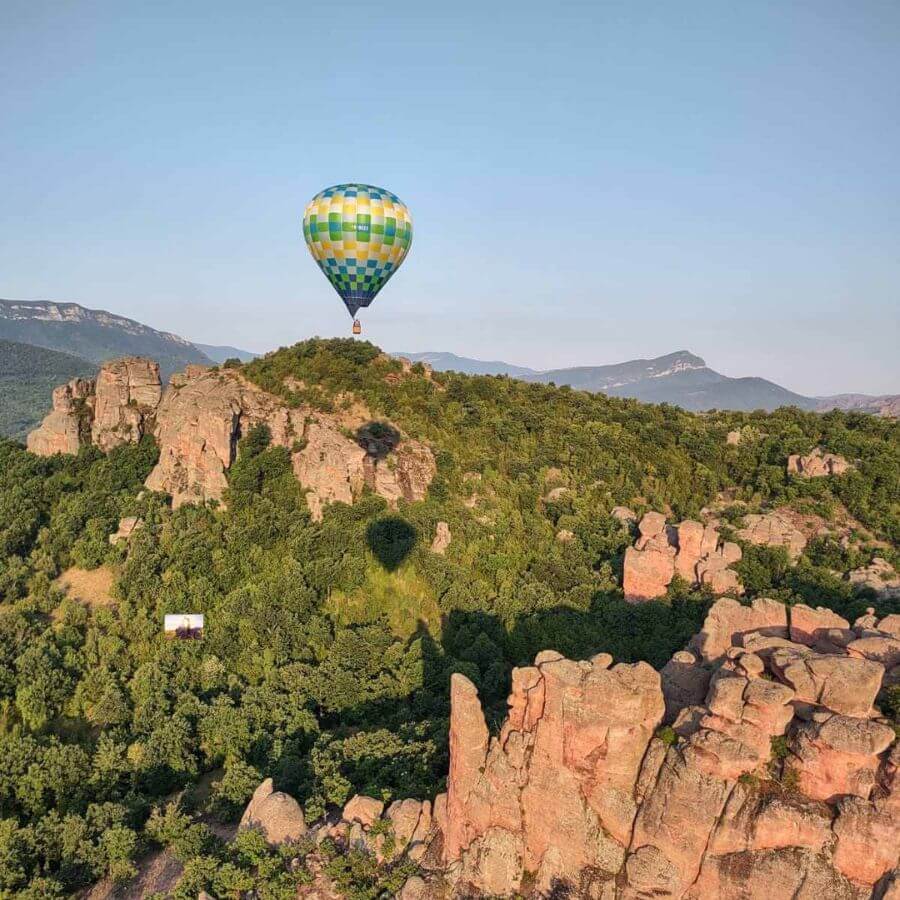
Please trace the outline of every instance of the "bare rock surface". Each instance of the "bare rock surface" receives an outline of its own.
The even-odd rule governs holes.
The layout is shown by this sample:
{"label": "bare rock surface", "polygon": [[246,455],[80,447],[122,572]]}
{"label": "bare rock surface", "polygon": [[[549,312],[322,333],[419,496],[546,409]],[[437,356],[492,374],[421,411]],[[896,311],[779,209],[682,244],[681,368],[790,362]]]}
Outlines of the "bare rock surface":
{"label": "bare rock surface", "polygon": [[751,544],[769,546],[782,546],[786,548],[791,559],[796,560],[807,545],[807,538],[783,511],[777,511],[761,514],[749,514],[744,517],[744,526],[737,532],[737,536]]}
{"label": "bare rock surface", "polygon": [[649,512],[642,517],[638,526],[640,535],[634,547],[626,548],[623,575],[623,589],[627,600],[642,601],[663,596],[676,574],[692,586],[708,585],[715,594],[741,594],[743,590],[736,572],[730,567],[741,559],[741,550],[737,544],[721,540],[716,527],[688,519],[676,526],[667,526],[665,518],[661,513]]}
{"label": "bare rock surface", "polygon": [[[823,636],[848,632],[849,625],[825,609],[803,608],[790,626],[785,606],[767,599],[745,607],[726,597],[714,605],[690,652],[680,651],[658,675],[647,667],[614,665],[608,655],[577,663],[548,650],[538,655],[533,666],[514,670],[508,717],[497,737],[489,737],[475,687],[461,675],[453,675],[449,790],[436,801],[432,840],[442,851],[432,870],[452,896],[569,893],[570,897],[637,898],[868,898],[891,886],[900,851],[900,752],[893,729],[871,716],[885,666],[875,660],[855,657]],[[652,736],[662,720],[677,721],[675,745]],[[786,741],[788,759],[772,757],[774,738]],[[643,531],[647,543],[660,533],[651,521]]]}
{"label": "bare rock surface", "polygon": [[788,457],[787,466],[787,473],[803,478],[810,478],[842,475],[851,468],[850,463],[842,456],[825,451],[818,446],[809,455],[792,455]]}
{"label": "bare rock surface", "polygon": [[117,531],[109,535],[109,543],[115,545],[122,541],[128,542],[133,534],[144,525],[144,520],[139,517],[131,516],[120,519],[118,526]]}
{"label": "bare rock surface", "polygon": [[255,791],[240,821],[239,829],[254,828],[261,830],[270,844],[276,845],[291,841],[297,841],[306,835],[306,826],[303,812],[296,800],[286,793],[274,790],[272,779],[265,779]]}
{"label": "bare rock surface", "polygon": [[94,380],[77,378],[54,389],[52,396],[52,408],[41,424],[27,436],[27,449],[40,456],[50,456],[57,453],[76,454],[81,447],[90,443],[90,431],[93,415],[94,393]]}
{"label": "bare rock surface", "polygon": [[860,588],[870,588],[880,597],[891,598],[900,597],[900,576],[889,562],[880,557],[875,557],[869,565],[851,571],[847,576],[849,581]]}
{"label": "bare rock surface", "polygon": [[440,555],[444,555],[451,544],[452,535],[448,523],[439,520],[436,525],[435,535],[431,545],[431,552]]}
{"label": "bare rock surface", "polygon": [[95,397],[91,430],[91,442],[106,452],[124,443],[137,443],[151,427],[162,395],[159,367],[157,363],[140,357],[127,357],[102,364],[95,383]]}

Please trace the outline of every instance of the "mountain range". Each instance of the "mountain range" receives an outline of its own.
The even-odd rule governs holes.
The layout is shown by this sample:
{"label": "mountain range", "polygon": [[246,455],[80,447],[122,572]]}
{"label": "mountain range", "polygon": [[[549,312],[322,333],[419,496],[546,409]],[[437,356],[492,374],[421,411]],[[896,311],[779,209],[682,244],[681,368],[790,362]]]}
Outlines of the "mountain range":
{"label": "mountain range", "polygon": [[[35,355],[10,346],[0,347],[5,383],[21,383],[21,389],[0,397],[0,433],[18,435],[35,424],[49,407],[49,392],[42,388],[57,383],[65,372],[88,374],[106,360],[131,354],[158,360],[163,378],[189,364],[215,365],[234,357],[246,363],[258,355],[236,347],[192,342],[176,334],[160,331],[129,318],[69,302],[0,300],[0,340],[66,354],[65,358]],[[805,410],[823,411],[838,408],[891,416],[900,415],[900,395],[872,396],[860,394],[842,394],[830,397],[807,397],[760,377],[733,378],[715,371],[700,357],[683,349],[657,358],[632,360],[616,364],[540,370],[496,360],[484,361],[444,352],[408,352],[393,354],[429,364],[435,369],[482,375],[502,375],[527,381],[555,384],[653,403],[669,403],[691,411],[721,409],[770,411],[781,406],[795,406]]]}
{"label": "mountain range", "polygon": [[128,355],[146,356],[158,362],[164,378],[192,363],[211,365],[214,361],[191,342],[175,334],[159,331],[134,320],[102,310],[93,310],[71,302],[27,301],[0,299],[0,339],[22,343],[67,353],[98,364],[111,358]]}
{"label": "mountain range", "polygon": [[415,362],[424,362],[441,371],[451,370],[468,374],[503,375],[528,381],[560,385],[653,403],[669,403],[691,411],[714,409],[750,410],[761,409],[770,411],[781,406],[792,406],[811,411],[825,411],[837,408],[894,416],[900,415],[900,395],[873,396],[860,394],[844,394],[827,397],[804,396],[761,377],[730,377],[711,369],[702,358],[684,350],[655,358],[633,360],[617,364],[538,370],[497,361],[481,361],[443,352],[396,353]]}

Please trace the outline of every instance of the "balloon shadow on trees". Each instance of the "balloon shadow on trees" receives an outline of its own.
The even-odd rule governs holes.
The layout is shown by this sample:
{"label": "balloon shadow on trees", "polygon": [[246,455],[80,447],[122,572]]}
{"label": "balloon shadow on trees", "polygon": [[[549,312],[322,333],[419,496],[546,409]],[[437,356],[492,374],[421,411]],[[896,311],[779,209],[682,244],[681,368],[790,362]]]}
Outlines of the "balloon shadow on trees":
{"label": "balloon shadow on trees", "polygon": [[399,568],[415,547],[418,537],[418,533],[414,526],[399,516],[390,516],[373,521],[367,528],[366,536],[368,547],[376,558],[387,571],[392,572]]}
{"label": "balloon shadow on trees", "polygon": [[401,434],[393,425],[382,421],[372,421],[359,427],[355,434],[356,443],[371,457],[377,460],[382,460],[398,446],[401,441]]}

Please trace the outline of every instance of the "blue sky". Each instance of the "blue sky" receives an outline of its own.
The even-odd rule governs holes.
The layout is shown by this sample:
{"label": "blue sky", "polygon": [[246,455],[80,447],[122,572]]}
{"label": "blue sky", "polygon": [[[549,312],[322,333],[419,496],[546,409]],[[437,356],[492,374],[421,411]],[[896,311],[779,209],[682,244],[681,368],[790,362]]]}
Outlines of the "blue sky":
{"label": "blue sky", "polygon": [[200,341],[265,350],[312,335],[346,334],[350,319],[301,242],[300,219],[308,197],[329,184],[359,180],[390,188],[410,205],[416,226],[413,248],[402,269],[363,317],[366,336],[387,349],[441,350],[541,367],[612,362],[688,348],[728,375],[760,374],[805,393],[900,392],[900,5],[894,0],[755,2],[424,3],[180,2],[128,3],[4,0],[0,7],[0,297],[70,300],[120,313]]}

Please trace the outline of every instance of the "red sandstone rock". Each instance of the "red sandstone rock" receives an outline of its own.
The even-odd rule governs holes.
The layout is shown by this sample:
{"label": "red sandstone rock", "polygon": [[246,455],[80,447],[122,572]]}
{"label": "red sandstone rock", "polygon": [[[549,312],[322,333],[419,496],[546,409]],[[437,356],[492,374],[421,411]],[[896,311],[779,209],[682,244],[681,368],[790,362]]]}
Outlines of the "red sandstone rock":
{"label": "red sandstone rock", "polygon": [[736,600],[725,598],[716,603],[711,610],[700,633],[693,638],[690,645],[706,662],[713,662],[722,658],[731,646],[741,646],[743,634],[760,633],[786,639],[788,631],[786,610],[784,605],[774,600],[758,598],[749,606],[743,606]]}
{"label": "red sandstone rock", "polygon": [[786,515],[778,511],[764,514],[749,514],[744,517],[744,526],[736,533],[741,539],[756,545],[773,546],[784,546],[794,561],[799,557],[806,545],[807,541],[806,537],[790,520]]}
{"label": "red sandstone rock", "polygon": [[137,443],[150,428],[162,394],[158,363],[139,357],[127,357],[102,364],[96,380],[94,410],[91,432],[92,443],[106,452],[124,443]]}
{"label": "red sandstone rock", "polygon": [[254,793],[241,819],[239,829],[259,828],[263,833],[270,844],[280,844],[290,841],[297,841],[306,834],[306,826],[302,810],[296,800],[285,793],[274,791],[272,778],[263,781]]}
{"label": "red sandstone rock", "polygon": [[349,823],[358,823],[367,829],[379,819],[384,809],[384,801],[362,795],[355,795],[345,806],[343,810],[342,819]]}
{"label": "red sandstone rock", "polygon": [[27,436],[27,449],[40,456],[49,456],[57,453],[76,454],[80,447],[90,443],[90,427],[93,416],[94,390],[94,380],[77,378],[66,384],[54,389],[52,397],[52,410],[44,419],[40,426]]}
{"label": "red sandstone rock", "polygon": [[803,478],[809,478],[842,475],[851,468],[847,460],[842,456],[826,452],[821,448],[816,447],[810,454],[805,456],[799,455],[790,455],[787,464],[787,473]]}
{"label": "red sandstone rock", "polygon": [[[396,802],[387,811],[398,849],[421,863],[423,876],[410,884],[411,895],[423,898],[566,895],[614,900],[647,900],[666,897],[694,900],[884,899],[893,891],[900,847],[900,747],[891,728],[868,716],[840,715],[824,707],[869,709],[878,662],[846,656],[842,647],[823,653],[819,631],[836,623],[816,610],[801,611],[793,636],[814,641],[816,648],[787,640],[786,612],[771,600],[744,607],[726,598],[712,608],[703,627],[704,660],[682,651],[658,675],[645,665],[613,665],[608,653],[577,663],[549,650],[538,654],[534,665],[513,671],[508,717],[497,737],[490,738],[474,685],[461,675],[452,676],[449,793],[436,797],[433,809],[412,799]],[[379,839],[370,836],[383,804],[370,798],[355,798],[345,811],[344,838],[349,845],[380,853]],[[772,737],[788,734],[787,772],[796,773],[796,790],[786,791],[770,778]],[[676,745],[653,735],[665,708],[668,720],[677,708]],[[367,806],[364,816],[355,815],[352,804]],[[848,686],[856,682],[859,698]]]}
{"label": "red sandstone rock", "polygon": [[718,531],[713,525],[704,526],[699,522],[687,519],[675,527],[667,527],[662,513],[648,512],[641,520],[639,526],[640,536],[632,549],[627,547],[624,560],[623,589],[626,599],[633,601],[647,600],[662,596],[676,574],[694,587],[702,584],[710,587],[714,593],[727,593],[740,594],[743,590],[736,572],[728,568],[742,558],[739,545],[730,542],[720,543]]}

